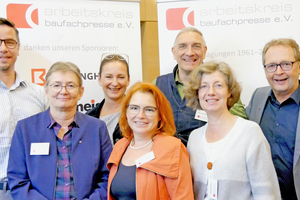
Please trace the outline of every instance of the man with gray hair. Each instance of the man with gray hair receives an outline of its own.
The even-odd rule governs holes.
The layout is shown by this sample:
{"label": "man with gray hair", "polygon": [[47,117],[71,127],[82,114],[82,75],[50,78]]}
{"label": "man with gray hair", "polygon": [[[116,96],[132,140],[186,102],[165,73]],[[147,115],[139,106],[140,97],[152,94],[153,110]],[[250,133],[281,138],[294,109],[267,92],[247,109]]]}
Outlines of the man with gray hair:
{"label": "man with gray hair", "polygon": [[[205,58],[207,49],[206,43],[204,39],[203,34],[197,29],[193,27],[186,27],[179,32],[175,40],[174,45],[172,48],[173,57],[177,62],[177,64],[173,70],[173,73],[171,73],[157,77],[153,82],[164,94],[169,101],[172,107],[175,125],[176,127],[176,132],[175,136],[181,139],[184,144],[187,145],[189,135],[193,130],[202,126],[206,123],[201,116],[206,114],[200,113],[196,114],[197,111],[195,111],[191,108],[186,106],[186,100],[184,97],[183,89],[184,85],[189,82],[189,76],[192,70],[202,63]],[[240,101],[234,105],[230,112],[235,115],[238,115],[244,118],[248,118],[245,113],[244,108]]]}
{"label": "man with gray hair", "polygon": [[0,146],[0,199],[7,200],[12,199],[9,188],[7,184],[7,168],[11,141],[17,122],[20,120],[45,110],[47,107],[46,98],[42,87],[32,83],[25,81],[20,78],[15,70],[15,63],[19,54],[20,43],[18,30],[15,27],[13,22],[4,18],[0,18],[0,100],[1,98],[0,107],[0,139],[1,137]]}
{"label": "man with gray hair", "polygon": [[268,42],[265,46],[262,53],[262,59],[267,80],[270,86],[259,88],[254,91],[250,102],[246,109],[246,112],[250,120],[257,122],[260,126],[270,145],[273,162],[276,170],[279,182],[282,199],[287,200],[300,200],[300,113],[299,111],[300,99],[299,76],[300,72],[300,54],[298,44],[292,39],[281,38]]}

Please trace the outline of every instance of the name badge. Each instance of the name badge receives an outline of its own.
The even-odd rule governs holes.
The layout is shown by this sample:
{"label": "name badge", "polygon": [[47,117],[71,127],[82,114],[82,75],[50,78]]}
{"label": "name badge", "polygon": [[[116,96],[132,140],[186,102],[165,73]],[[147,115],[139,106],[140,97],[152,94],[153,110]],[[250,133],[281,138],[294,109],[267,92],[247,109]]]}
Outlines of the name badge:
{"label": "name badge", "polygon": [[218,185],[218,181],[215,179],[209,178],[208,183],[208,196],[210,199],[217,200],[217,195]]}
{"label": "name badge", "polygon": [[207,117],[207,113],[203,110],[197,109],[195,115],[195,119],[207,122],[208,121]]}
{"label": "name badge", "polygon": [[139,158],[135,161],[136,165],[137,168],[143,164],[148,162],[154,159],[155,157],[153,151],[152,151],[148,153]]}
{"label": "name badge", "polygon": [[31,143],[30,154],[31,155],[49,155],[50,143]]}

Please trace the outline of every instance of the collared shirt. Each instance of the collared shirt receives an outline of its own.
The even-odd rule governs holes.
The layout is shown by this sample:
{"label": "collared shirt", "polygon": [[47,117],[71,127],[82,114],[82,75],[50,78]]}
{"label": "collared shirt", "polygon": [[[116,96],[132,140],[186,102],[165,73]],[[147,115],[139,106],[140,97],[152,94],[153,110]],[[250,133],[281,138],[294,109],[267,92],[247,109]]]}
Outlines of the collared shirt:
{"label": "collared shirt", "polygon": [[176,87],[178,90],[179,94],[181,98],[182,99],[183,99],[185,95],[184,94],[183,90],[184,88],[184,84],[181,82],[180,81],[178,77],[178,68],[175,75],[175,80],[174,78],[176,86]]}
{"label": "collared shirt", "polygon": [[64,135],[62,140],[58,137],[57,136],[61,126],[56,122],[54,120],[50,114],[51,123],[49,127],[49,128],[54,130],[54,134],[56,135],[57,151],[57,172],[55,192],[55,199],[58,200],[64,200],[75,199],[77,198],[75,186],[75,182],[73,174],[73,169],[71,161],[72,151],[72,130],[74,127],[78,127],[78,126],[75,121],[75,120],[68,126],[68,130]]}
{"label": "collared shirt", "polygon": [[0,119],[0,181],[6,181],[9,152],[11,141],[17,122],[22,119],[26,118],[30,116],[46,110],[48,106],[47,103],[46,96],[45,98],[43,87],[23,80],[16,74],[16,79],[14,84],[11,88],[7,88],[7,86],[0,80]]}
{"label": "collared shirt", "polygon": [[297,199],[294,185],[293,172],[293,161],[295,145],[295,141],[298,118],[299,111],[300,95],[300,87],[298,87],[294,93],[285,101],[280,104],[271,90],[260,124],[261,128],[267,139],[270,144],[273,162],[276,170],[280,186],[281,194],[283,199],[287,199],[292,200]]}

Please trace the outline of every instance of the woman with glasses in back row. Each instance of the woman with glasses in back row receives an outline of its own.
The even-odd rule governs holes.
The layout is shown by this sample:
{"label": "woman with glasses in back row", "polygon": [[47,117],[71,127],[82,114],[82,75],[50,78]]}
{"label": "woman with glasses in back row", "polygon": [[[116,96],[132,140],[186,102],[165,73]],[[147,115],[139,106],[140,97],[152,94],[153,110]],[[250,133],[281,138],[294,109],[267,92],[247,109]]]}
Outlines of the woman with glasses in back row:
{"label": "woman with glasses in back row", "polygon": [[115,144],[107,165],[110,171],[108,183],[108,200],[123,200],[149,200],[172,199],[193,200],[192,180],[189,162],[189,156],[185,147],[180,140],[174,137],[175,132],[175,128],[171,106],[166,98],[158,88],[154,84],[136,83],[129,90],[122,104],[121,114],[119,123],[124,138]]}
{"label": "woman with glasses in back row", "polygon": [[98,78],[98,82],[102,89],[104,93],[105,98],[94,108],[86,113],[91,116],[98,118],[102,120],[106,123],[109,133],[112,144],[116,143],[118,140],[122,138],[118,122],[121,109],[121,103],[125,96],[125,92],[129,84],[130,80],[129,70],[128,63],[128,56],[124,54],[103,54],[102,56]]}

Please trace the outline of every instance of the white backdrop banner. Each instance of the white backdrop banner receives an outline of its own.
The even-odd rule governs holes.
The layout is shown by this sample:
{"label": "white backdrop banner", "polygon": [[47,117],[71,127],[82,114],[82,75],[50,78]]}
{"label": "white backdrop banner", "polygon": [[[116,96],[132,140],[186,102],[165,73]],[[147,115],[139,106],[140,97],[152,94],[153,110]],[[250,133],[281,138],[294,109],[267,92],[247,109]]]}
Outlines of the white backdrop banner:
{"label": "white backdrop banner", "polygon": [[131,78],[131,85],[136,82],[142,80],[141,50],[139,2],[87,1],[61,2],[49,1],[13,1],[1,0],[0,7],[0,16],[12,20],[16,25],[20,33],[20,53],[16,65],[16,69],[22,78],[41,85],[45,83],[45,74],[53,63],[59,61],[69,61],[74,63],[80,68],[84,82],[85,92],[83,97],[78,104],[78,111],[85,112],[92,108],[103,99],[104,95],[97,81],[97,79],[102,53],[121,53],[129,55],[129,62]]}
{"label": "white backdrop banner", "polygon": [[300,45],[300,0],[258,0],[251,1],[229,0],[189,1],[171,2],[160,0],[158,4],[159,43],[160,61],[160,74],[170,73],[176,64],[171,52],[172,47],[176,36],[181,29],[188,26],[193,26],[199,29],[203,34],[208,47],[206,58],[204,62],[211,60],[223,61],[229,64],[233,69],[238,80],[242,84],[243,90],[241,97],[243,104],[247,105],[254,90],[259,87],[268,85],[264,73],[262,62],[262,50],[265,44],[273,39],[280,38],[292,38]]}

